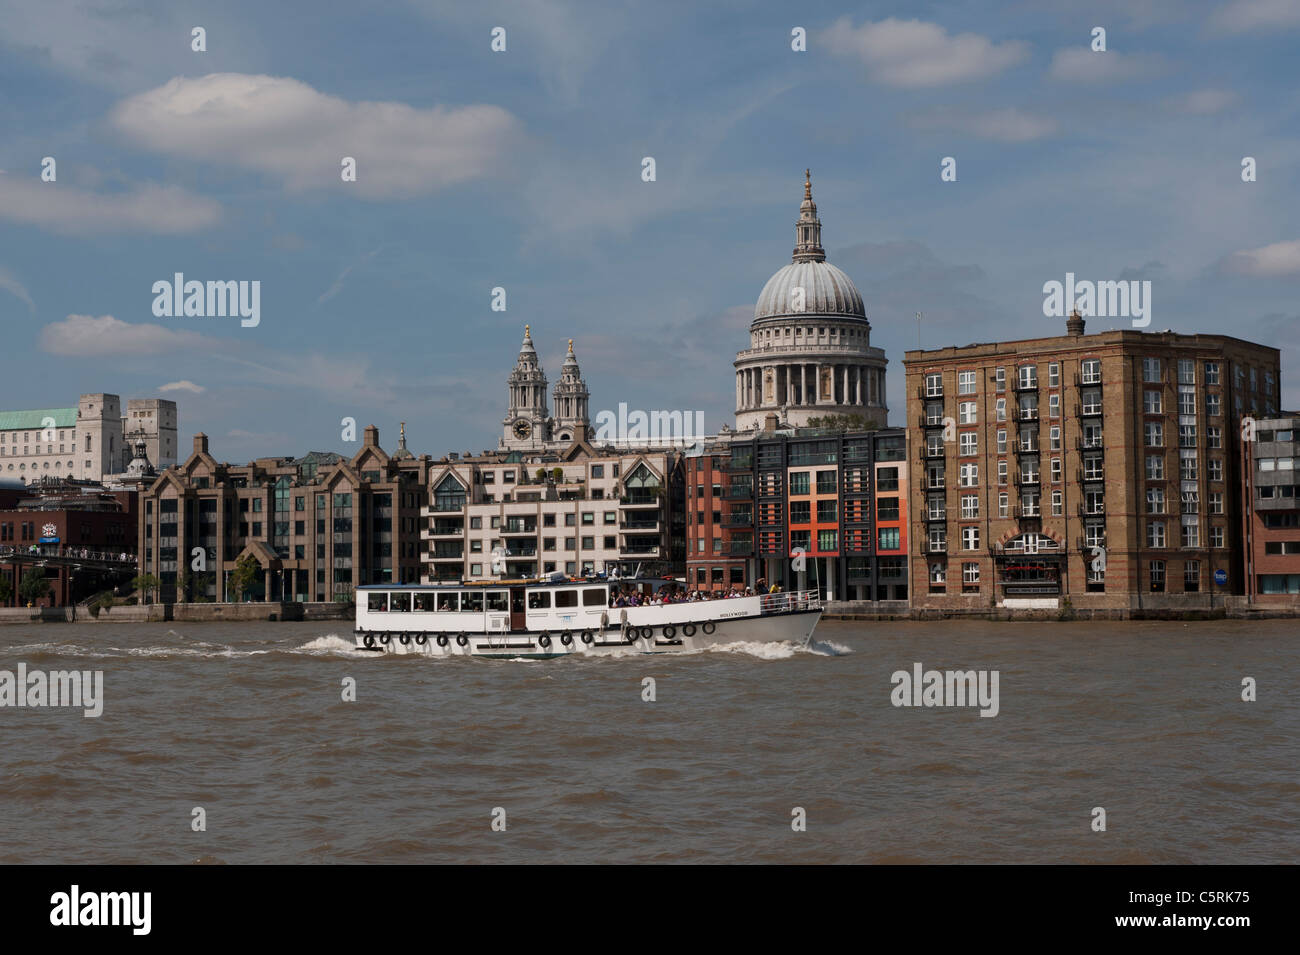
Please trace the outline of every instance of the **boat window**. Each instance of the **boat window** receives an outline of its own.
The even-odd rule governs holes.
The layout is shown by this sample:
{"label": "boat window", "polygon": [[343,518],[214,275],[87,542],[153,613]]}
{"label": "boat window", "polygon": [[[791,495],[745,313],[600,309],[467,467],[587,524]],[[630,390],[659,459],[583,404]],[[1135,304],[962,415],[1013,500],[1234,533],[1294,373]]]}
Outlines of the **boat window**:
{"label": "boat window", "polygon": [[411,594],[408,592],[400,592],[391,594],[391,599],[390,610],[397,612],[409,612],[411,607]]}
{"label": "boat window", "polygon": [[504,591],[489,591],[487,594],[487,609],[490,611],[508,611],[508,592]]}
{"label": "boat window", "polygon": [[384,592],[375,593],[368,593],[367,608],[369,612],[383,612],[387,610],[387,602],[388,594]]}
{"label": "boat window", "polygon": [[425,592],[418,592],[413,595],[413,610],[417,612],[427,612],[434,610],[434,594]]}
{"label": "boat window", "polygon": [[460,612],[482,612],[483,608],[483,593],[480,591],[462,592],[461,595]]}
{"label": "boat window", "polygon": [[578,605],[577,590],[560,590],[555,592],[555,606],[558,608],[575,607]]}
{"label": "boat window", "polygon": [[602,587],[600,588],[590,588],[583,591],[583,606],[605,606],[606,602],[606,590]]}
{"label": "boat window", "polygon": [[528,594],[528,608],[531,610],[550,609],[551,605],[551,594],[547,591],[534,591]]}
{"label": "boat window", "polygon": [[456,612],[458,592],[437,593],[437,608],[438,612]]}

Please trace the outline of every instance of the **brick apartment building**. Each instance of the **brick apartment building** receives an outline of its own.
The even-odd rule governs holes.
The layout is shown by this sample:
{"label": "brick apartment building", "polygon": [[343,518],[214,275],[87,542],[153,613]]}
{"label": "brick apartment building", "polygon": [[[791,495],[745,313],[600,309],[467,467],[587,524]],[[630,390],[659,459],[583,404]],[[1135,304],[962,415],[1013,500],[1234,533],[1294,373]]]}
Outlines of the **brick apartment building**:
{"label": "brick apartment building", "polygon": [[[1279,350],[1226,336],[1116,330],[1086,335],[1082,317],[1071,315],[1064,336],[907,352],[905,359],[908,404],[907,424],[918,472],[909,489],[916,556],[912,573],[912,604],[918,608],[953,609],[998,606],[1057,607],[1068,598],[1074,607],[1132,610],[1211,605],[1216,595],[1243,592],[1240,422],[1243,415],[1276,413],[1280,392]],[[1216,570],[1227,572],[1226,585],[1215,585]]]}
{"label": "brick apartment building", "polygon": [[[850,432],[770,428],[762,432],[736,432],[728,441],[709,442],[701,453],[686,459],[687,584],[700,589],[724,590],[734,585],[751,586],[760,578],[788,589],[818,589],[831,600],[906,601],[908,594],[908,468],[905,433],[902,429]],[[795,549],[802,551],[803,571],[795,570]]]}
{"label": "brick apartment building", "polygon": [[1245,541],[1244,549],[1246,594],[1250,603],[1262,606],[1275,605],[1293,607],[1300,603],[1300,440],[1300,414],[1288,414],[1258,419],[1254,422],[1254,440],[1243,441],[1242,477],[1245,485],[1243,493],[1242,530]]}
{"label": "brick apartment building", "polygon": [[[302,457],[262,458],[242,467],[219,462],[209,453],[207,435],[197,434],[188,460],[165,471],[140,495],[138,541],[142,571],[162,580],[160,599],[167,603],[178,598],[178,584],[184,584],[181,599],[228,600],[228,577],[241,555],[252,554],[262,571],[250,596],[255,600],[333,601],[350,599],[356,586],[369,583],[418,582],[421,564],[418,527],[428,479],[429,457],[415,458],[405,447],[404,434],[398,451],[390,456],[379,445],[378,428],[366,427],[361,448],[350,460],[333,453],[312,452]],[[202,549],[207,571],[194,570],[195,549]]]}

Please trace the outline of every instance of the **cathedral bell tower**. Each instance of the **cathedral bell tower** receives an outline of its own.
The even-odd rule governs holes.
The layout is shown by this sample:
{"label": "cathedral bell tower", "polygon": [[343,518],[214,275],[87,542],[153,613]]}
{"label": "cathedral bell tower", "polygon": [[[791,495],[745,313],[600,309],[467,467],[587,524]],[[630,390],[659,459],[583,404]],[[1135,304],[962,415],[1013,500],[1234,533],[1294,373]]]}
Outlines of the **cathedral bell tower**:
{"label": "cathedral bell tower", "polygon": [[525,325],[525,333],[516,365],[508,378],[509,400],[507,413],[503,420],[504,430],[502,446],[511,450],[538,449],[550,438],[549,415],[547,405],[547,378],[541,367],[530,334],[530,326]]}
{"label": "cathedral bell tower", "polygon": [[586,437],[590,429],[589,414],[589,393],[573,350],[573,339],[568,339],[568,352],[563,364],[560,379],[556,384],[553,397],[554,401],[555,415],[553,432],[556,439],[565,442]]}

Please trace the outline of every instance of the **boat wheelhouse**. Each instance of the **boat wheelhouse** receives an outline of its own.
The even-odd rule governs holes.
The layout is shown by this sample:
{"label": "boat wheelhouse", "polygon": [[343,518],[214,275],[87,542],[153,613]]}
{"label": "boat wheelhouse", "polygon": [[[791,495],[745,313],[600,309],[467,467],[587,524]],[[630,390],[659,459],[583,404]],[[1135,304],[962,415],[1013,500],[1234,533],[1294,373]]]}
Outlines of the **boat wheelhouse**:
{"label": "boat wheelhouse", "polygon": [[[585,578],[550,580],[511,580],[419,585],[367,585],[357,588],[356,639],[358,648],[380,652],[413,653],[426,655],[549,656],[617,649],[660,653],[739,641],[808,643],[822,611],[818,594],[813,591],[695,600],[662,599],[678,593],[678,584],[670,579],[631,578],[619,579]],[[637,606],[614,606],[634,590],[644,602]]]}

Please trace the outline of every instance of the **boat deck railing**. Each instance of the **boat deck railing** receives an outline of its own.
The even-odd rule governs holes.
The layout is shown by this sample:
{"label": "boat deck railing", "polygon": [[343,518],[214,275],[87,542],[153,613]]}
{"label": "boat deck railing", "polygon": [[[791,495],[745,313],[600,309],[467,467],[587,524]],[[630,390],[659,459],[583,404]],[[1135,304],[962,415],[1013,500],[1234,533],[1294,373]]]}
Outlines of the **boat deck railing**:
{"label": "boat deck railing", "polygon": [[761,613],[769,614],[822,609],[822,599],[819,592],[815,590],[780,592],[761,595]]}

